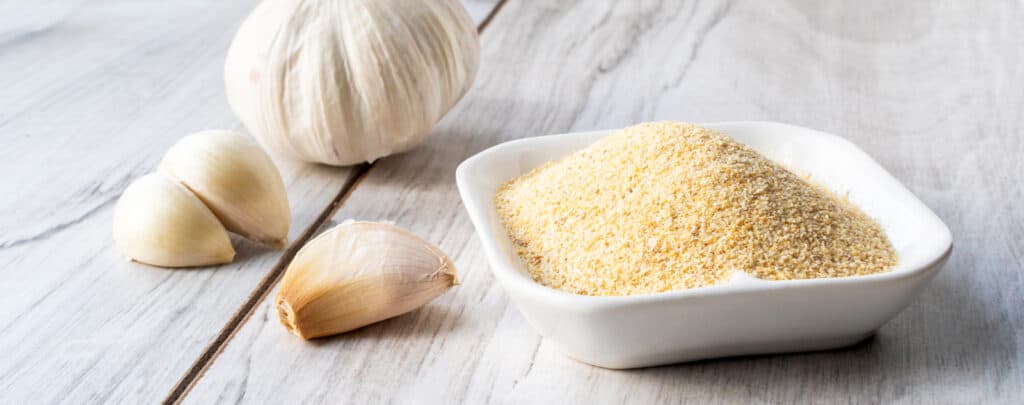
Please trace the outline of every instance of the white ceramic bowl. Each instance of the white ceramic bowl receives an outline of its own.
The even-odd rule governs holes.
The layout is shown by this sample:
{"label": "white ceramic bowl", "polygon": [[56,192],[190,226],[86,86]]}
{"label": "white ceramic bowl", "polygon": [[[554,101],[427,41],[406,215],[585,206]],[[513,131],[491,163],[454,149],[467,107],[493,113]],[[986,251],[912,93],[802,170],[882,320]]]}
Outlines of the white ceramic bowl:
{"label": "white ceramic bowl", "polygon": [[612,131],[585,132],[520,139],[495,146],[464,161],[457,170],[457,185],[495,276],[529,323],[570,357],[605,368],[632,368],[727,356],[819,350],[849,345],[864,339],[906,307],[945,262],[953,246],[950,230],[932,211],[859,148],[840,137],[792,125],[763,122],[705,123],[793,170],[806,173],[838,194],[845,194],[868,215],[879,221],[899,254],[898,264],[891,272],[857,277],[782,281],[759,280],[742,273],[727,283],[698,289],[620,297],[597,297],[576,295],[546,287],[533,281],[501,224],[492,200],[499,185],[540,165],[586,147]]}

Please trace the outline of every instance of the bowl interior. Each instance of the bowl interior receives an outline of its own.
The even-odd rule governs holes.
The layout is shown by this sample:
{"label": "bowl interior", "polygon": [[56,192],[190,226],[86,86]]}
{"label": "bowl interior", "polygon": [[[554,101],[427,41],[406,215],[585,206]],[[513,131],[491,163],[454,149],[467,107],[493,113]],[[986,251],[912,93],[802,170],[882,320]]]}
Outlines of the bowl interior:
{"label": "bowl interior", "polygon": [[[895,277],[923,269],[941,258],[951,248],[951,234],[939,218],[897,180],[856,146],[840,137],[792,125],[760,122],[702,124],[718,130],[743,143],[799,174],[806,175],[839,195],[847,195],[851,201],[880,223],[898,254],[898,263],[892,272],[833,280],[864,278]],[[498,187],[512,178],[523,174],[545,163],[584,148],[614,131],[610,130],[526,138],[501,144],[484,151],[464,162],[458,169],[457,178],[463,199],[496,273],[510,272],[533,283],[497,215],[493,198]],[[813,280],[765,281],[745,277],[743,282],[768,283],[775,285],[805,283]]]}

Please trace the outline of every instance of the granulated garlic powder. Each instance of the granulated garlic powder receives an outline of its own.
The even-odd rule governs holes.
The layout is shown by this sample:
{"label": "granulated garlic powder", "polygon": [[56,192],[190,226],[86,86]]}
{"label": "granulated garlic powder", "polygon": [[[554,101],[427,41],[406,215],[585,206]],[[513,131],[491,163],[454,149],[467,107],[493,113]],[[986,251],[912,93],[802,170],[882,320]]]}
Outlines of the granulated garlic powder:
{"label": "granulated garlic powder", "polygon": [[799,177],[746,146],[715,131],[684,123],[659,122],[635,125],[607,137],[581,151],[545,165],[500,187],[495,197],[498,213],[535,281],[557,289],[584,295],[632,295],[709,286],[730,278],[734,270],[743,270],[760,279],[781,280],[864,275],[886,271],[896,264],[896,254],[879,225],[846,200],[837,198],[823,187]]}

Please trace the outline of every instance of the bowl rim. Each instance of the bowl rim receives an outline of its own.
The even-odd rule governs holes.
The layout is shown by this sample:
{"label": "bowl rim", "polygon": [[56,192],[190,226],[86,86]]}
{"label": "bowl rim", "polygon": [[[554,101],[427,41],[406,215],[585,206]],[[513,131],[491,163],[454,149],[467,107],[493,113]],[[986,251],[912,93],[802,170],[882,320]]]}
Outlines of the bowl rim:
{"label": "bowl rim", "polygon": [[482,198],[492,198],[473,184],[470,177],[478,166],[500,155],[517,151],[525,146],[543,143],[566,137],[587,137],[613,133],[620,128],[545,135],[521,138],[497,144],[477,153],[463,161],[456,169],[456,182],[461,197],[494,275],[506,287],[529,293],[554,303],[598,309],[610,306],[657,303],[751,292],[788,290],[837,285],[855,285],[894,282],[922,276],[938,269],[937,265],[941,263],[951,254],[953,246],[952,234],[948,227],[940,218],[903,184],[860,148],[848,140],[836,135],[795,125],[768,121],[724,121],[696,124],[711,127],[755,127],[791,130],[809,133],[842,143],[862,154],[868,164],[873,165],[905,192],[942,231],[937,237],[942,246],[926,260],[914,264],[906,270],[855,276],[790,280],[760,280],[756,283],[729,283],[689,289],[621,296],[594,296],[575,294],[543,285],[516,270],[513,264],[504,259],[495,239],[489,235],[493,230],[487,218],[489,214],[484,208]]}

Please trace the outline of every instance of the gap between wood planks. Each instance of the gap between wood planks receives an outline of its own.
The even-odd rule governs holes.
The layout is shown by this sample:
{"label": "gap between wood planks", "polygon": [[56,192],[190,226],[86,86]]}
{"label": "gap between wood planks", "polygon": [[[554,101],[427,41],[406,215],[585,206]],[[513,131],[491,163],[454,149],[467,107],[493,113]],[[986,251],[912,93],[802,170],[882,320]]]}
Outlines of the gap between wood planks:
{"label": "gap between wood planks", "polygon": [[[338,210],[374,166],[374,163],[365,163],[354,167],[353,173],[346,179],[338,193],[295,242],[286,249],[280,258],[215,337],[172,389],[162,403],[166,404],[175,404],[180,403],[234,336],[248,320],[256,309],[282,277],[285,269],[297,253]],[[482,33],[508,0],[499,0],[478,27],[478,33]]]}

